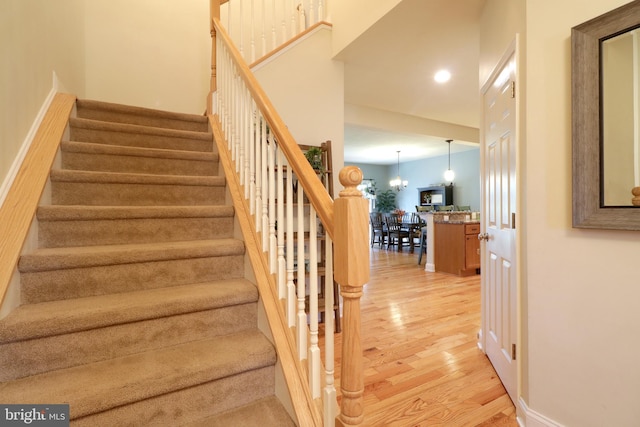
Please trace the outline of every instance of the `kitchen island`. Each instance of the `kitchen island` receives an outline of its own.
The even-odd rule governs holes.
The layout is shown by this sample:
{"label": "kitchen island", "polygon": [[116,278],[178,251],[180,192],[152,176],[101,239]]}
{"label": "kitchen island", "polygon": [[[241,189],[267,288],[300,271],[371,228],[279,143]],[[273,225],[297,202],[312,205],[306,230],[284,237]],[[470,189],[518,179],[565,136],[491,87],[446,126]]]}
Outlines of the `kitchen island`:
{"label": "kitchen island", "polygon": [[425,271],[440,271],[463,276],[473,275],[479,273],[480,265],[480,250],[479,241],[477,237],[480,232],[480,222],[475,218],[477,214],[467,211],[451,211],[447,212],[421,212],[420,216],[427,222],[427,249]]}

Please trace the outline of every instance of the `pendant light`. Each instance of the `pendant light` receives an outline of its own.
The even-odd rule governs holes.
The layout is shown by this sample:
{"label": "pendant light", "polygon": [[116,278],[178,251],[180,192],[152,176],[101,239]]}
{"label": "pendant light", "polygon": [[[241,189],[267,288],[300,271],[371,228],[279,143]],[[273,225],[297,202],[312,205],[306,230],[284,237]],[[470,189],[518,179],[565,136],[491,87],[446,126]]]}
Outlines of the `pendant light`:
{"label": "pendant light", "polygon": [[397,173],[398,173],[397,177],[393,180],[391,180],[389,184],[393,188],[397,191],[401,191],[402,189],[407,187],[408,183],[407,179],[403,181],[400,176],[399,171],[399,160],[400,152],[398,149],[397,153],[398,153]]}
{"label": "pendant light", "polygon": [[445,171],[444,176],[445,181],[450,182],[448,183],[452,184],[455,177],[455,174],[453,170],[451,170],[451,163],[450,148],[452,140],[448,139],[450,140],[446,140],[449,146],[448,163],[448,169]]}

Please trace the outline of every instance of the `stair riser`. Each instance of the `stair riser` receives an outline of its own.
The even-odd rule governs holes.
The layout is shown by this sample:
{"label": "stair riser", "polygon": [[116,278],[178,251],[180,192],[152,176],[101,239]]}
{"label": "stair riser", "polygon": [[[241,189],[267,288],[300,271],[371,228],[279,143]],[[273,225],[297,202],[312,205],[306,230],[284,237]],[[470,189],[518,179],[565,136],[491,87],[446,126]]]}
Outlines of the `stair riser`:
{"label": "stair riser", "polygon": [[218,280],[241,278],[244,274],[243,255],[222,256],[197,258],[103,266],[21,273],[22,304],[33,303],[139,290]]}
{"label": "stair riser", "polygon": [[188,218],[93,220],[49,221],[39,221],[39,245],[43,248],[137,243],[143,243],[196,240],[233,237],[233,217],[223,217],[221,218]]}
{"label": "stair riser", "polygon": [[26,376],[127,355],[180,344],[186,342],[220,336],[255,328],[257,320],[257,303],[244,304],[149,320],[30,340],[0,345],[0,381],[12,380]]}
{"label": "stair riser", "polygon": [[103,110],[88,108],[78,107],[76,117],[109,122],[149,126],[199,132],[208,132],[208,122],[198,122],[164,118],[157,118],[153,116],[147,116],[135,114],[129,114],[112,111]]}
{"label": "stair riser", "polygon": [[75,182],[64,182],[52,181],[52,203],[63,205],[91,205],[95,206],[102,205],[109,206],[126,205],[141,206],[222,205],[225,200],[225,190],[223,186],[169,185],[125,183],[97,183]]}
{"label": "stair riser", "polygon": [[62,157],[62,167],[66,169],[126,173],[161,174],[203,176],[211,176],[218,175],[218,163],[211,161],[202,161],[194,160],[129,156],[123,155],[98,154],[69,152],[63,152]]}
{"label": "stair riser", "polygon": [[171,420],[170,425],[180,425],[218,414],[241,406],[274,393],[275,385],[275,370],[273,366],[257,369],[188,388],[165,394],[102,412],[75,419],[72,405],[71,410],[71,417],[74,427],[115,426],[127,426],[134,427],[143,425],[147,427],[154,426],[163,427],[168,425],[166,420]]}
{"label": "stair riser", "polygon": [[78,128],[70,125],[70,139],[74,141],[136,147],[147,148],[155,148],[177,150],[211,152],[213,149],[213,141],[158,135],[149,135],[142,133],[132,133],[104,130]]}

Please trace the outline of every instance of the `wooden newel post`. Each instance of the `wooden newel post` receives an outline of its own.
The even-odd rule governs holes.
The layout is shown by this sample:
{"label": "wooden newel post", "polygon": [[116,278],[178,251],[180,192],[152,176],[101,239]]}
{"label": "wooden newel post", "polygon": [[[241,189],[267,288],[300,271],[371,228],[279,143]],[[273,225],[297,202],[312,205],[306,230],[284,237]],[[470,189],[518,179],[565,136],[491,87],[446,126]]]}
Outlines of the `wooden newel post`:
{"label": "wooden newel post", "polygon": [[632,193],[634,197],[632,199],[632,205],[635,206],[640,206],[640,185],[639,187],[635,187],[632,189]]}
{"label": "wooden newel post", "polygon": [[343,301],[343,313],[341,383],[341,412],[336,421],[338,426],[359,426],[363,424],[363,401],[364,387],[363,356],[361,338],[361,323],[360,302],[363,286],[369,279],[369,272],[368,203],[356,187],[361,183],[363,176],[362,171],[354,166],[348,166],[340,171],[339,180],[344,187],[334,205],[334,252],[335,266],[334,277],[339,284]]}

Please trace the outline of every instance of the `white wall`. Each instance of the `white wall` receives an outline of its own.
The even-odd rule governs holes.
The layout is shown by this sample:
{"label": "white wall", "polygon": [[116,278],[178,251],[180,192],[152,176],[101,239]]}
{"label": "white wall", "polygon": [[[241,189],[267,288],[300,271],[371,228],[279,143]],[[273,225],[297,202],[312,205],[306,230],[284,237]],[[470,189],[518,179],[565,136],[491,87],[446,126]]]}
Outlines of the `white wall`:
{"label": "white wall", "polygon": [[209,2],[201,0],[163,0],[160,5],[156,0],[85,0],[86,15],[85,26],[87,44],[86,61],[87,80],[86,85],[86,97],[98,100],[186,113],[203,114],[206,107],[206,99],[209,89],[211,46],[209,27]]}
{"label": "white wall", "polygon": [[82,95],[84,91],[84,63],[83,0],[61,0],[53,2],[48,0],[1,0],[0,5],[0,183],[0,188],[5,188],[4,183],[38,113],[53,88],[53,77],[54,71],[62,86],[61,90]]}
{"label": "white wall", "polygon": [[0,189],[6,189],[12,166],[39,111],[53,88],[54,71],[60,83],[59,91],[69,92],[81,97],[198,114],[204,113],[209,86],[210,64],[210,41],[208,19],[208,2],[200,0],[164,0],[160,8],[155,0],[55,0],[1,0],[0,5],[0,94]]}
{"label": "white wall", "polygon": [[402,0],[332,0],[330,9],[331,21],[334,25],[334,36],[332,44],[333,54],[337,54],[347,46],[383,16],[397,5]]}
{"label": "white wall", "polygon": [[253,72],[298,143],[308,145],[318,145],[327,140],[332,140],[334,187],[336,195],[341,188],[337,175],[344,165],[344,74],[343,63],[331,60],[331,29],[321,28],[300,43],[294,45],[280,55],[262,64]]}
{"label": "white wall", "polygon": [[533,0],[526,3],[527,44],[526,85],[526,235],[528,318],[528,407],[566,426],[637,426],[640,419],[640,339],[640,289],[637,270],[640,232],[626,232],[572,229],[571,224],[571,67],[570,28],[627,2],[623,0],[600,0],[596,2],[577,0]]}

